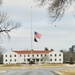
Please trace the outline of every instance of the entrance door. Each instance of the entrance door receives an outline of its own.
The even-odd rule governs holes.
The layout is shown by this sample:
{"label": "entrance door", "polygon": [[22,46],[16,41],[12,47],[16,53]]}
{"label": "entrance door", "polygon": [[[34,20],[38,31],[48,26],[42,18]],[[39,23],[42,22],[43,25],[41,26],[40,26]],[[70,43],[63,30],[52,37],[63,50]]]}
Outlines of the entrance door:
{"label": "entrance door", "polygon": [[33,59],[33,64],[35,64],[35,59]]}
{"label": "entrance door", "polygon": [[29,64],[35,64],[35,59],[31,59],[33,60],[30,60]]}

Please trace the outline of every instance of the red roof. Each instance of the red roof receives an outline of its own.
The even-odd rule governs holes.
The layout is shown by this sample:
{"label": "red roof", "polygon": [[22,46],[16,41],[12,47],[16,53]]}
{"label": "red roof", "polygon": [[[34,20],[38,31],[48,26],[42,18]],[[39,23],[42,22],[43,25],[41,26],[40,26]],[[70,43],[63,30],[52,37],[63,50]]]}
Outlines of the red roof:
{"label": "red roof", "polygon": [[52,50],[47,51],[43,50],[29,50],[31,51],[27,50],[23,50],[19,51],[20,50],[16,51],[18,50],[14,51],[12,51],[17,53],[20,54],[32,54],[30,53],[35,54],[46,54],[50,52],[52,52]]}

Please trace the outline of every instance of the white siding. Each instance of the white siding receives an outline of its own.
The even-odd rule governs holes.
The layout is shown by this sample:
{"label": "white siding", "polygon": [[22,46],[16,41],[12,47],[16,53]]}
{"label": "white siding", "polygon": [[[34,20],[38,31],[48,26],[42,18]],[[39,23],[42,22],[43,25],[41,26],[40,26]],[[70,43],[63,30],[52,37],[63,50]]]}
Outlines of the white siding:
{"label": "white siding", "polygon": [[[28,58],[30,60],[32,57],[35,61],[35,63],[42,63],[41,59],[42,59],[43,56],[44,58],[45,54],[42,54],[42,57],[41,54],[18,54],[12,51],[11,52],[7,52],[3,54],[3,63],[6,64],[11,64],[24,63],[29,63]],[[48,56],[48,60],[45,61],[48,63],[63,63],[63,53],[58,51],[53,51],[51,52],[45,55],[47,55]],[[6,56],[7,54],[7,58]],[[15,55],[16,55],[16,56],[15,57]],[[51,55],[52,55],[52,56],[51,57]],[[6,62],[6,60],[7,60],[7,61]],[[38,60],[38,61],[37,62],[37,60]]]}
{"label": "white siding", "polygon": [[[50,57],[49,61],[50,59],[49,63],[63,63],[63,53],[58,51],[54,51],[49,53],[49,59]],[[51,55],[52,55],[52,56],[51,57]]]}
{"label": "white siding", "polygon": [[[18,54],[14,52],[7,52],[3,54],[3,63],[6,64],[13,64],[11,63],[15,64],[18,63]],[[7,61],[6,62],[6,60],[7,60]]]}

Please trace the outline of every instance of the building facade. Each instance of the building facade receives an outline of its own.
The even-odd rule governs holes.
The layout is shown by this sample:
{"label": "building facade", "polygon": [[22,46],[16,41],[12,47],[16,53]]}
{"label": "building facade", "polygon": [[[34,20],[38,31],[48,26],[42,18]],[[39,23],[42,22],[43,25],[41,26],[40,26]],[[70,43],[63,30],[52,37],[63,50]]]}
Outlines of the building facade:
{"label": "building facade", "polygon": [[18,50],[15,51],[7,52],[3,54],[3,63],[6,64],[23,64],[21,63],[29,64],[32,60],[34,64],[38,64],[47,63],[63,63],[63,53],[58,51],[50,50],[47,51],[43,50],[45,51],[41,50],[29,50],[31,51],[27,50],[16,51]]}

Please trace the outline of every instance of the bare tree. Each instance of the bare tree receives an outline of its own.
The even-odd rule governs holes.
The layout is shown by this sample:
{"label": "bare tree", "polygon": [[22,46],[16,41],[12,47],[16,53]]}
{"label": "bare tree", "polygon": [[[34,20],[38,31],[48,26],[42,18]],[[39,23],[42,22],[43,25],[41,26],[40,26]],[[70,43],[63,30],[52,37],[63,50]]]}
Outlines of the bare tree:
{"label": "bare tree", "polygon": [[41,63],[45,63],[43,64],[48,63],[49,59],[49,55],[45,55],[47,56],[44,56],[41,58],[43,62]]}
{"label": "bare tree", "polygon": [[[18,22],[15,22],[11,20],[9,20],[8,15],[0,10],[0,39],[2,39],[3,36],[1,36],[2,33],[3,35],[6,34],[9,39],[10,37],[9,32],[15,29],[20,27],[22,25]],[[3,60],[2,52],[3,54],[4,49],[1,45],[0,48],[0,63],[2,63],[2,58]],[[2,0],[0,0],[0,6],[2,4]]]}
{"label": "bare tree", "polygon": [[[1,11],[0,12],[0,40],[3,36],[1,38],[1,34],[6,34],[10,39],[9,32],[12,31],[14,29],[18,28],[22,25],[18,22],[15,22],[11,20],[9,20],[9,18],[7,14],[8,13],[5,13]],[[0,6],[2,4],[2,0],[0,0]]]}
{"label": "bare tree", "polygon": [[2,0],[0,0],[0,6],[2,4]]}
{"label": "bare tree", "polygon": [[5,51],[5,47],[4,49],[1,45],[0,48],[0,64],[3,63],[3,55],[1,54]]}
{"label": "bare tree", "polygon": [[2,12],[0,12],[0,34],[6,33],[9,38],[10,38],[9,33],[11,31],[14,29],[19,28],[21,26],[19,22],[16,22],[9,20],[7,14],[6,14]]}
{"label": "bare tree", "polygon": [[1,56],[4,51],[6,49],[1,46],[0,47],[0,54]]}
{"label": "bare tree", "polygon": [[54,21],[58,19],[59,18],[60,19],[64,14],[68,7],[69,8],[75,1],[75,0],[35,0],[39,2],[39,6],[40,4],[42,6],[47,4],[48,5],[49,17]]}

